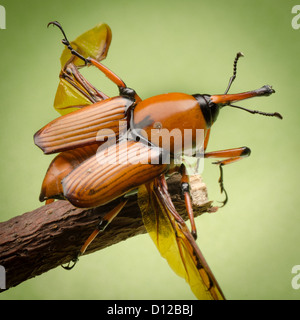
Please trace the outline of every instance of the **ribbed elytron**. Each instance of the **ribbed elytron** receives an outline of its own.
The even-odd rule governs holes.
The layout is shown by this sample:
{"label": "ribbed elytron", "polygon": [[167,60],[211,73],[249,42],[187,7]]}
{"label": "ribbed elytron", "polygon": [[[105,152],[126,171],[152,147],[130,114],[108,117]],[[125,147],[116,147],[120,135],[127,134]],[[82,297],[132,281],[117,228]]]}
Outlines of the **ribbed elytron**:
{"label": "ribbed elytron", "polygon": [[[222,167],[250,155],[250,148],[242,147],[206,153],[211,128],[218,116],[220,109],[226,106],[238,108],[254,113],[282,118],[279,113],[268,113],[246,109],[233,104],[238,101],[254,97],[271,95],[274,91],[271,86],[266,85],[256,90],[235,94],[227,94],[236,76],[237,63],[242,54],[238,53],[234,61],[233,75],[224,94],[212,95],[204,94],[166,93],[143,100],[139,97],[135,90],[128,88],[120,78],[100,62],[106,57],[111,41],[111,31],[108,25],[100,24],[80,36],[74,42],[69,42],[60,24],[56,21],[48,23],[59,27],[64,37],[62,43],[66,46],[61,57],[61,65],[60,80],[55,99],[54,106],[62,115],[39,130],[34,137],[35,144],[46,154],[59,153],[50,164],[42,185],[40,200],[49,202],[53,199],[65,199],[71,202],[74,206],[86,208],[101,206],[119,198],[120,202],[113,210],[105,215],[74,259],[74,264],[101,230],[101,233],[126,204],[130,195],[135,189],[138,193],[138,201],[146,228],[162,255],[177,274],[186,279],[198,299],[224,299],[223,293],[195,241],[197,235],[189,191],[189,182],[186,165],[182,163],[175,163],[174,159],[178,156],[178,144],[182,145],[186,128],[192,132],[192,138],[184,150],[189,149],[194,155],[196,151],[196,131],[202,129],[204,133],[203,146],[205,158],[225,158],[214,163],[219,165],[221,173],[219,184],[225,195],[224,205],[228,199],[223,184]],[[168,193],[166,177],[175,172],[180,172],[182,176],[181,189],[191,224],[191,233],[175,208]],[[119,87],[119,96],[109,97],[97,89],[84,78],[79,70],[85,66],[95,66]],[[169,132],[176,128],[181,134],[181,140],[171,140],[168,151],[159,142],[156,146],[150,132],[154,129],[167,129]],[[130,159],[138,153],[140,161],[111,162],[106,160],[112,149],[120,158],[125,154]],[[170,163],[164,163],[161,159],[166,152],[172,155]],[[112,141],[106,149],[100,147]],[[123,136],[123,131],[131,133]]]}

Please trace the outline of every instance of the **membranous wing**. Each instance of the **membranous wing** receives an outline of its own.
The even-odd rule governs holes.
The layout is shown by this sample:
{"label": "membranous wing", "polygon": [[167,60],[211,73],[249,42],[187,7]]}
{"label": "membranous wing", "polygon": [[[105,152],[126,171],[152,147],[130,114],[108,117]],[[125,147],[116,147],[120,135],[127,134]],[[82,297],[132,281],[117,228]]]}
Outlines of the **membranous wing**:
{"label": "membranous wing", "polygon": [[[54,107],[59,113],[63,115],[88,105],[109,98],[107,96],[92,85],[80,74],[79,69],[85,66],[84,61],[72,54],[68,48],[65,48],[60,58],[61,64],[60,80],[56,94],[54,103]],[[111,41],[112,36],[110,27],[106,24],[98,24],[98,25],[84,33],[70,43],[73,49],[86,58],[91,57],[99,62],[106,57]]]}
{"label": "membranous wing", "polygon": [[218,300],[225,299],[220,288],[195,241],[182,218],[178,215],[167,191],[164,176],[157,178],[150,184],[144,185],[139,188],[138,199],[143,218],[144,223],[147,230],[159,251],[166,260],[175,273],[182,277],[187,281],[196,297],[202,300]]}

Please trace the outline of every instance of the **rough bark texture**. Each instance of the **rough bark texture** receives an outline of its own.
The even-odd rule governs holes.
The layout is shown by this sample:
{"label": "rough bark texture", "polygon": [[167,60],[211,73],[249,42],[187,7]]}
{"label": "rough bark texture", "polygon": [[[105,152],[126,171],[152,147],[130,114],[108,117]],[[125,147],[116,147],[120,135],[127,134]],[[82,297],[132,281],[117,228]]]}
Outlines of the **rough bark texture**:
{"label": "rough bark texture", "polygon": [[[92,209],[82,209],[76,208],[66,201],[57,201],[13,218],[8,221],[0,223],[0,264],[6,269],[6,289],[17,285],[26,280],[41,274],[62,264],[68,263],[73,258],[87,238],[99,223],[100,218],[116,206],[118,199],[104,206]],[[103,233],[100,233],[88,248],[85,254],[96,251],[136,235],[146,232],[137,203],[137,197],[133,195],[121,212],[112,222]],[[194,213],[196,217],[205,212],[210,212],[214,210],[207,198],[206,188],[204,183],[196,177],[191,183]],[[178,212],[186,221],[187,217],[184,202],[180,198],[180,175],[175,175],[168,182],[170,194]]]}

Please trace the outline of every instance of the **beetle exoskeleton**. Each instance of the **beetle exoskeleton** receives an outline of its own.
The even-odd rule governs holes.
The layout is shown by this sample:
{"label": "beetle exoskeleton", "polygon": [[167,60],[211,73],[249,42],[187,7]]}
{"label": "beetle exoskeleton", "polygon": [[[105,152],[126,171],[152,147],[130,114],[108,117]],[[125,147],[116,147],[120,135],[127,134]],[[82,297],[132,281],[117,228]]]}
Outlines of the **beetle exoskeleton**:
{"label": "beetle exoskeleton", "polygon": [[[126,204],[126,198],[136,189],[145,226],[162,255],[167,259],[171,267],[190,284],[192,290],[199,299],[223,299],[224,295],[195,241],[197,235],[189,191],[187,168],[184,163],[175,163],[175,158],[188,152],[195,157],[198,146],[202,146],[205,158],[226,158],[216,162],[220,168],[220,189],[226,196],[224,205],[227,201],[227,194],[224,188],[222,167],[250,155],[250,148],[242,147],[210,152],[206,152],[212,125],[217,119],[220,109],[226,106],[237,108],[253,113],[282,118],[279,113],[268,113],[244,108],[233,104],[237,101],[260,96],[268,96],[275,92],[270,86],[264,86],[259,89],[236,94],[227,94],[236,76],[237,63],[242,54],[238,53],[234,61],[233,75],[224,94],[219,95],[174,93],[162,94],[143,100],[139,97],[135,90],[128,88],[120,78],[100,62],[106,57],[111,39],[111,29],[105,24],[97,26],[70,43],[58,21],[51,23],[60,28],[64,35],[63,44],[67,47],[61,56],[62,68],[60,75],[60,81],[54,104],[56,109],[64,115],[52,121],[37,132],[34,137],[35,143],[46,154],[61,152],[51,163],[44,180],[40,197],[41,201],[52,199],[68,199],[74,206],[87,208],[101,206],[120,197],[120,204],[105,216],[74,259],[75,263],[79,255],[83,254],[92,240],[107,226]],[[90,84],[78,70],[87,65],[94,65],[119,87],[120,96],[110,98]],[[172,202],[168,193],[165,175],[177,172],[182,173],[181,188],[182,194],[191,223],[191,233]],[[202,141],[197,140],[197,130],[203,130]],[[164,162],[166,155],[169,155],[169,162]]]}

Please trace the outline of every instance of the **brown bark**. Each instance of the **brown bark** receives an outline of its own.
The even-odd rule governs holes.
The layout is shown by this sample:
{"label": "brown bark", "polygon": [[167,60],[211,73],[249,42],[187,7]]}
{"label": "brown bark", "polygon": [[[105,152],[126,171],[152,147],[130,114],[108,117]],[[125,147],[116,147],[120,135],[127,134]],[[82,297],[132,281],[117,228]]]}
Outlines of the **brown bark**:
{"label": "brown bark", "polygon": [[[6,269],[6,289],[17,285],[26,280],[41,274],[62,264],[69,262],[76,254],[84,242],[96,227],[101,217],[113,208],[119,202],[116,200],[104,206],[91,209],[82,209],[76,208],[66,201],[57,201],[13,218],[8,221],[0,223],[0,264]],[[137,203],[137,197],[133,195],[121,212],[111,223],[104,232],[99,234],[87,250],[86,254],[96,251],[136,235],[146,232]],[[199,180],[191,181],[194,214],[197,216],[204,212],[208,212],[214,210],[207,198],[205,185]],[[176,175],[168,181],[169,191],[178,212],[186,221],[187,217],[184,202],[180,198],[179,191],[180,176]]]}

